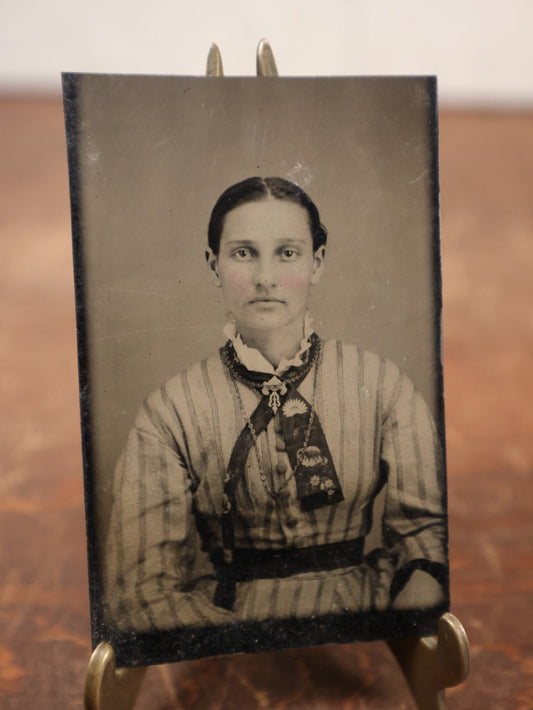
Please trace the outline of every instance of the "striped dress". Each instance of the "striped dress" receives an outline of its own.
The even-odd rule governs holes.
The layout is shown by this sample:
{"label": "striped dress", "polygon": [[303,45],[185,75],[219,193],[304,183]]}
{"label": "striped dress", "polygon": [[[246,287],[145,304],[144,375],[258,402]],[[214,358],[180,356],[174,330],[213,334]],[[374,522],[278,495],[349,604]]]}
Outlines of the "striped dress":
{"label": "striped dress", "polygon": [[[216,582],[208,552],[221,548],[222,484],[235,441],[245,425],[235,386],[248,417],[258,405],[260,394],[239,381],[235,383],[218,352],[183,371],[148,397],[137,418],[115,472],[113,505],[105,556],[104,591],[108,618],[118,629],[146,630],[308,616],[349,611],[385,610],[390,604],[391,586],[419,568],[441,579],[446,566],[446,533],[444,476],[440,446],[431,415],[409,378],[388,360],[337,341],[325,341],[317,375],[316,408],[344,494],[343,502],[310,511],[301,510],[287,454],[276,446],[276,419],[272,420],[257,441],[270,490],[282,489],[275,500],[268,493],[260,477],[256,452],[250,450],[244,475],[236,490],[235,546],[243,549],[280,550],[311,547],[365,538],[364,562],[327,571],[308,571],[284,578],[255,579],[238,582],[234,610],[228,611],[213,604]],[[307,402],[313,401],[314,367],[298,388]]]}

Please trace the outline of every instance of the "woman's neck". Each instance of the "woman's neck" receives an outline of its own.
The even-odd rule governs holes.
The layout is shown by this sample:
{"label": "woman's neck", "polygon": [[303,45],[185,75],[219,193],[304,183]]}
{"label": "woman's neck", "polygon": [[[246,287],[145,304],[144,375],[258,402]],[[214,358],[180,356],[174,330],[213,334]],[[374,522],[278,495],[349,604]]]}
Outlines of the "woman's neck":
{"label": "woman's neck", "polygon": [[302,340],[304,336],[304,326],[302,321],[295,327],[294,323],[287,324],[287,326],[271,331],[259,331],[239,328],[239,332],[244,343],[248,346],[257,349],[275,369],[283,359],[289,359],[295,356],[299,349]]}

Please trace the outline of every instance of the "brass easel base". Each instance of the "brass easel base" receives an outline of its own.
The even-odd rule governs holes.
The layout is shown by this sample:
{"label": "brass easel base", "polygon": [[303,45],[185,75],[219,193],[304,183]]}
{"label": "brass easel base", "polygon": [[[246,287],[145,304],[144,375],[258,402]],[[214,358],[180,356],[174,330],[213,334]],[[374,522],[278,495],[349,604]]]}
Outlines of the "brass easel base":
{"label": "brass easel base", "polygon": [[396,658],[404,674],[418,709],[423,710],[445,710],[444,689],[457,685],[465,680],[469,672],[470,664],[470,649],[466,632],[457,618],[450,613],[446,613],[439,620],[437,638],[405,639],[388,641],[388,645]]}
{"label": "brass easel base", "polygon": [[146,670],[146,667],[116,669],[115,662],[115,654],[111,644],[101,641],[92,654],[89,663],[85,681],[84,702],[85,710],[132,710]]}
{"label": "brass easel base", "polygon": [[[469,644],[463,627],[456,617],[448,613],[439,619],[438,638],[406,639],[390,641],[388,643],[405,675],[418,710],[446,710],[444,695],[444,689],[461,683],[468,675],[470,660]],[[146,668],[128,668],[116,669],[114,651],[110,644],[101,642],[91,656],[86,677],[84,701],[85,710],[132,710],[145,672]]]}

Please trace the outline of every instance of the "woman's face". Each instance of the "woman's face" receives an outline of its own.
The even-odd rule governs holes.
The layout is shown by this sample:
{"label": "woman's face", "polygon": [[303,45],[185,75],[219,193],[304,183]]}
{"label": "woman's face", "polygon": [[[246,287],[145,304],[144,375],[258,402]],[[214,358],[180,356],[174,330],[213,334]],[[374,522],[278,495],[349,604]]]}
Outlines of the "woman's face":
{"label": "woman's face", "polygon": [[300,206],[291,202],[269,198],[240,205],[226,214],[218,256],[210,255],[209,265],[217,284],[222,287],[227,308],[231,311],[241,332],[286,329],[292,327],[301,329],[311,284],[318,283],[323,267],[324,246],[314,252],[307,212]]}

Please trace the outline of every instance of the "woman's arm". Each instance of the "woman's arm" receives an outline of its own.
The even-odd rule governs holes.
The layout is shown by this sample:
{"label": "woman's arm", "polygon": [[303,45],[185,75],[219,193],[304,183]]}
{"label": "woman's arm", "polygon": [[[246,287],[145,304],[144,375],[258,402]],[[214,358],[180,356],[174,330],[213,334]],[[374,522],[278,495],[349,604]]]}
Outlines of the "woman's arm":
{"label": "woman's arm", "polygon": [[171,423],[154,395],[145,404],[138,416],[116,469],[113,485],[113,505],[106,546],[105,565],[105,593],[109,622],[124,630],[164,630],[186,625],[200,626],[233,622],[232,614],[214,605],[208,595],[213,587],[212,570],[207,556],[201,549],[192,511],[193,481],[186,461],[172,432]]}
{"label": "woman's arm", "polygon": [[441,449],[431,415],[423,399],[407,376],[397,370],[397,375],[383,420],[381,458],[387,477],[386,497],[383,524],[383,535],[386,546],[392,554],[396,569],[391,584],[391,599],[397,608],[428,607],[445,601],[447,592],[447,542],[444,477]]}

